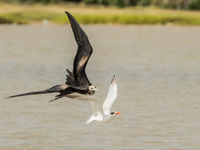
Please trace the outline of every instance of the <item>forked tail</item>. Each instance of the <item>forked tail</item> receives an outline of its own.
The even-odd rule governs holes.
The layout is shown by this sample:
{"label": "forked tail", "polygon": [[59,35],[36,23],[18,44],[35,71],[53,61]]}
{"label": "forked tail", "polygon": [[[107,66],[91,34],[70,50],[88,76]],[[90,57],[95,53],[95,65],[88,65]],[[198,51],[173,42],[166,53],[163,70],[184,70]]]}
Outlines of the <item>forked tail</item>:
{"label": "forked tail", "polygon": [[84,123],[88,124],[94,121],[95,120],[95,116],[93,115]]}

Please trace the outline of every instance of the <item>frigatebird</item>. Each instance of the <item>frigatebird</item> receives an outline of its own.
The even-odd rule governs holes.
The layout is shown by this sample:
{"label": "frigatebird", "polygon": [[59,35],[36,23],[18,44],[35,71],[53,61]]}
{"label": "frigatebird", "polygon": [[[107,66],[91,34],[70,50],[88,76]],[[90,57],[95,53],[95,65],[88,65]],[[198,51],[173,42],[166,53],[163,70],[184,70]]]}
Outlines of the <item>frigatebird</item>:
{"label": "frigatebird", "polygon": [[39,94],[43,94],[56,92],[60,93],[52,100],[48,102],[52,101],[60,98],[66,96],[70,97],[70,93],[71,94],[75,92],[81,94],[86,94],[93,95],[97,89],[94,85],[92,85],[90,81],[89,81],[85,72],[85,69],[89,59],[93,51],[93,49],[86,34],[80,26],[78,22],[76,20],[69,12],[65,11],[69,19],[76,42],[77,42],[78,48],[74,61],[73,66],[73,72],[72,72],[68,69],[66,69],[67,73],[68,73],[66,76],[66,80],[65,84],[61,85],[56,85],[52,87],[45,90],[29,92],[27,93],[15,95],[7,97],[8,98],[12,98],[22,96]]}

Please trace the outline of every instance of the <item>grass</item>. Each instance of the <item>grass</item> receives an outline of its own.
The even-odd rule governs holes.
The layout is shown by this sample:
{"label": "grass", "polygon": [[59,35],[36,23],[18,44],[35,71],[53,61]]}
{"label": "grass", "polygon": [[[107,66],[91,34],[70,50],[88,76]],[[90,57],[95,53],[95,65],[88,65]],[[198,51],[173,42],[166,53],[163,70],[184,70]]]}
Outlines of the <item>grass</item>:
{"label": "grass", "polygon": [[34,5],[28,5],[10,4],[0,3],[0,23],[15,23],[19,24],[30,23],[40,23],[45,19],[53,23],[62,24],[69,22],[64,12],[66,9],[73,14],[77,19],[80,23],[87,24],[98,24],[96,23],[104,24],[108,23],[119,24],[170,24],[168,23],[179,25],[200,25],[200,12],[196,11],[192,11],[170,10],[160,9],[153,7],[135,7],[119,8],[113,7],[91,6],[86,6],[82,4],[75,4],[67,3],[69,4],[49,5],[36,4]]}

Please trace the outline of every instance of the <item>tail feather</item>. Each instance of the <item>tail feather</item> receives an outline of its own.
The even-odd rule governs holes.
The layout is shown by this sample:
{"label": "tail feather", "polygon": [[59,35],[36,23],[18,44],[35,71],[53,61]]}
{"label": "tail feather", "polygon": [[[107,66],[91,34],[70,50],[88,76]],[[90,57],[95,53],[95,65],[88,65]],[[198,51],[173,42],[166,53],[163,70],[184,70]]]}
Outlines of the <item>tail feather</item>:
{"label": "tail feather", "polygon": [[48,102],[50,103],[51,102],[59,99],[63,97],[60,95],[55,95],[57,96],[53,99]]}
{"label": "tail feather", "polygon": [[93,115],[84,123],[88,124],[94,121],[95,119],[94,120],[94,115]]}
{"label": "tail feather", "polygon": [[9,98],[13,98],[23,96],[31,95],[44,94],[56,92],[60,92],[67,88],[67,85],[58,85],[54,86],[48,89],[39,91],[35,91],[21,94],[13,95],[6,98],[8,99]]}
{"label": "tail feather", "polygon": [[66,89],[68,90],[62,91],[61,91],[59,95],[56,95],[54,99],[50,100],[49,103],[53,101],[57,100],[65,96],[71,98],[73,98],[77,96],[73,96],[67,95],[73,93],[73,90],[70,88]]}

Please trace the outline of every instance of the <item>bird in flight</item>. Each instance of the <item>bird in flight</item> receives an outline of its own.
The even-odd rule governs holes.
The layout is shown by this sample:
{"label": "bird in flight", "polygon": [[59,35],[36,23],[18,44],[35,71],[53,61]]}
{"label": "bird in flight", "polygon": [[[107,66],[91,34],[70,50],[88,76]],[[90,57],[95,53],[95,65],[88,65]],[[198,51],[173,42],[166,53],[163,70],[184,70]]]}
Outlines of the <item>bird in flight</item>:
{"label": "bird in flight", "polygon": [[119,112],[111,112],[111,108],[113,104],[117,97],[117,81],[115,75],[114,75],[111,81],[110,87],[109,87],[108,91],[107,96],[102,106],[99,102],[100,101],[92,101],[90,102],[93,110],[93,114],[91,116],[87,121],[86,124],[88,124],[92,122],[92,121],[107,122],[111,121],[112,120],[118,115],[121,113]]}
{"label": "bird in flight", "polygon": [[103,104],[99,101],[93,98],[91,99],[92,98],[79,97],[75,99],[82,100],[86,101],[90,103],[93,111],[93,113],[90,117],[86,122],[86,124],[88,124],[94,121],[103,122],[108,122],[112,120],[121,113],[119,112],[115,112],[111,111],[111,108],[113,104],[117,97],[117,81],[115,76],[113,76],[110,86],[108,90],[107,96]]}
{"label": "bird in flight", "polygon": [[93,51],[92,47],[86,34],[80,26],[78,22],[76,20],[69,12],[65,11],[69,19],[76,42],[77,42],[78,48],[73,64],[73,72],[69,71],[71,70],[66,69],[68,74],[66,76],[66,80],[65,84],[61,85],[56,85],[48,89],[39,91],[35,91],[16,95],[10,96],[6,98],[12,98],[22,96],[39,94],[43,94],[56,92],[60,93],[52,100],[48,102],[50,102],[54,100],[56,100],[62,97],[66,96],[70,97],[70,93],[71,94],[75,92],[81,94],[86,94],[93,95],[97,89],[94,85],[92,85],[90,81],[89,81],[85,72],[85,69],[88,61]]}

